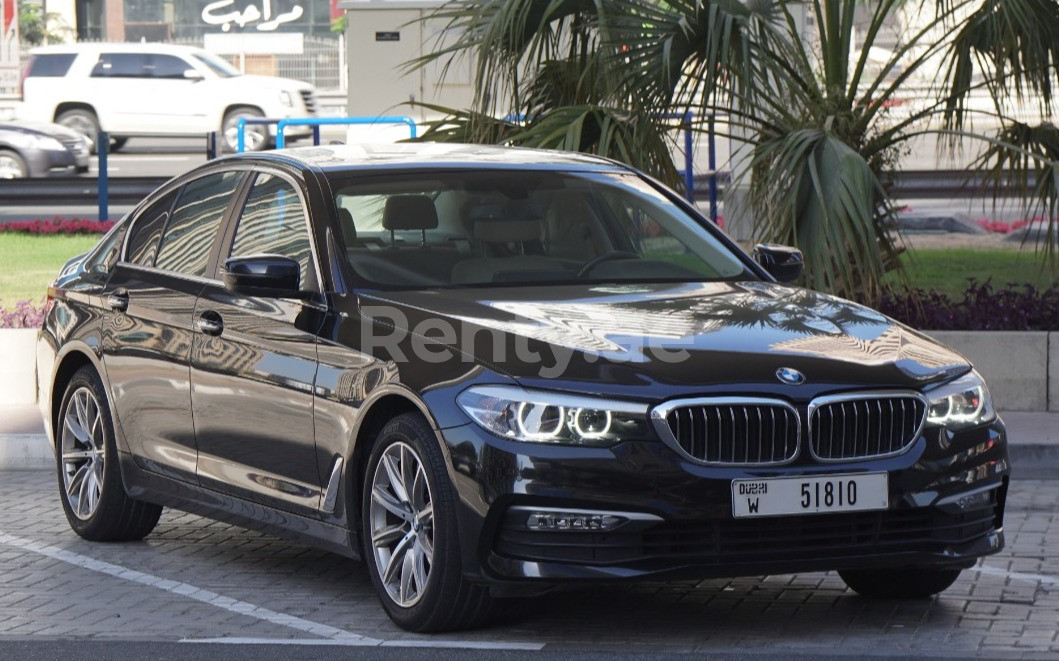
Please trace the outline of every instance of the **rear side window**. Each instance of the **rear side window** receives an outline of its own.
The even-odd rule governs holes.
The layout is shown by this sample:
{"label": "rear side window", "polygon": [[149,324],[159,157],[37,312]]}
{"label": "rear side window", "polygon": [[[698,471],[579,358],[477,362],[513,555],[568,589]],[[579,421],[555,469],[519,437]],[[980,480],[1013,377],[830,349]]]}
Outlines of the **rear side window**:
{"label": "rear side window", "polygon": [[91,73],[91,77],[129,78],[150,77],[150,72],[148,68],[148,54],[136,53],[102,53],[99,58]]}
{"label": "rear side window", "polygon": [[306,223],[306,213],[295,187],[289,182],[275,175],[258,174],[241,213],[233,243],[231,256],[245,256],[261,254],[273,254],[288,257],[300,262],[300,281],[302,289],[312,289],[316,277],[312,267],[311,246]]}
{"label": "rear side window", "polygon": [[75,54],[38,54],[32,56],[26,75],[28,77],[60,77],[65,76],[74,60],[76,56]]}
{"label": "rear side window", "polygon": [[242,171],[230,171],[202,177],[185,185],[181,192],[163,237],[162,246],[155,264],[157,268],[193,276],[205,276],[211,250],[230,201],[243,175]]}
{"label": "rear side window", "polygon": [[163,231],[176,197],[176,191],[168,194],[148,207],[137,219],[132,227],[129,239],[126,261],[143,266],[153,266],[158,253],[158,249]]}

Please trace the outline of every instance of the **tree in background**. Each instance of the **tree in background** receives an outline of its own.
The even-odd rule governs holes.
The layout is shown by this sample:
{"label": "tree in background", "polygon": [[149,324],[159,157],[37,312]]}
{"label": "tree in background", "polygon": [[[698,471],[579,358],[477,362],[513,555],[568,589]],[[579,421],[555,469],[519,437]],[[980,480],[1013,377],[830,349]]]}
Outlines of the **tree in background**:
{"label": "tree in background", "polygon": [[61,17],[58,13],[45,11],[42,5],[38,3],[22,2],[19,6],[19,37],[22,42],[33,46],[37,46],[51,42],[63,42],[66,34],[70,32],[70,28],[57,26],[61,21]]}
{"label": "tree in background", "polygon": [[[1011,101],[1036,106],[1043,118],[1052,117],[1059,74],[1059,4],[1054,0],[819,0],[804,3],[768,0],[454,0],[436,12],[459,37],[415,63],[470,57],[476,64],[473,108],[458,111],[434,107],[449,116],[431,126],[423,139],[493,142],[583,151],[616,158],[678,185],[666,135],[689,111],[700,125],[710,114],[729,116],[730,136],[745,143],[745,157],[733,163],[735,180],[746,185],[757,240],[797,245],[806,254],[806,286],[877,302],[885,272],[898,266],[898,241],[890,230],[896,212],[889,185],[903,149],[916,137],[933,134],[952,148],[969,141],[980,148],[974,165],[997,189],[1009,178],[1021,185],[1048,223],[1047,257],[1053,266],[1059,187],[1059,131],[1051,122],[1029,125],[1011,116]],[[882,49],[884,28],[899,14],[913,18],[893,49]],[[803,38],[796,16],[803,6],[816,29]],[[927,84],[930,92],[901,109],[910,87]],[[1000,129],[975,130],[976,118]],[[858,11],[867,19],[858,31],[854,19]]]}

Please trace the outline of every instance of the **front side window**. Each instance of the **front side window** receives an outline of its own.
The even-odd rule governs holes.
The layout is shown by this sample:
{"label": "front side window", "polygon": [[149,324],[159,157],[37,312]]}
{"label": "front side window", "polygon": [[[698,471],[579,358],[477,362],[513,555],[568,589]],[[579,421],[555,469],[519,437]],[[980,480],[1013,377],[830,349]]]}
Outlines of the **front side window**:
{"label": "front side window", "polygon": [[157,256],[162,234],[169,216],[176,197],[176,190],[167,194],[144,210],[134,222],[128,242],[126,261],[142,266],[153,267]]}
{"label": "front side window", "polygon": [[267,254],[284,256],[299,261],[301,289],[311,289],[315,282],[310,239],[306,223],[306,211],[294,185],[277,175],[258,174],[249,193],[238,222],[230,256],[235,257]]}
{"label": "front side window", "polygon": [[243,175],[242,171],[230,171],[206,176],[186,184],[181,191],[164,234],[160,251],[155,264],[157,268],[192,276],[205,276],[210,254],[229,204]]}
{"label": "front side window", "polygon": [[151,76],[148,66],[148,55],[140,53],[102,53],[99,58],[91,73],[91,77],[120,78],[142,78]]}
{"label": "front side window", "polygon": [[184,79],[186,71],[193,68],[189,63],[178,57],[167,55],[155,54],[151,56],[151,61],[149,67],[153,78],[180,79]]}
{"label": "front side window", "polygon": [[696,220],[641,178],[629,173],[482,170],[358,177],[332,175],[339,229],[349,261],[361,281],[385,288],[582,283],[690,282],[753,278],[741,259]]}

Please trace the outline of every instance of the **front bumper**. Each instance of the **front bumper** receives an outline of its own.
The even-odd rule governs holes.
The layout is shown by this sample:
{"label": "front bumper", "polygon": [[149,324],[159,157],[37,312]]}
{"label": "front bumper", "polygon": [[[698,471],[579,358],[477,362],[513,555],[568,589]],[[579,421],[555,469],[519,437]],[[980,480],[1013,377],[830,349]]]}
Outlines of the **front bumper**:
{"label": "front bumper", "polygon": [[71,151],[64,151],[34,150],[27,153],[27,163],[30,177],[66,176],[80,174],[88,171],[89,166],[88,153],[80,154]]}
{"label": "front bumper", "polygon": [[[791,465],[764,469],[705,467],[685,461],[661,442],[624,443],[612,448],[580,448],[511,442],[495,438],[471,424],[442,431],[451,463],[450,472],[459,496],[459,522],[465,574],[473,580],[492,583],[694,577],[700,578],[907,565],[971,566],[976,559],[1003,548],[1003,516],[1009,471],[1005,428],[999,419],[987,425],[955,434],[928,428],[907,453],[894,457],[819,466],[806,457]],[[867,472],[888,472],[889,506],[888,510],[737,519],[732,517],[732,479]],[[526,526],[527,517],[546,508],[637,515],[612,530],[535,530]]]}

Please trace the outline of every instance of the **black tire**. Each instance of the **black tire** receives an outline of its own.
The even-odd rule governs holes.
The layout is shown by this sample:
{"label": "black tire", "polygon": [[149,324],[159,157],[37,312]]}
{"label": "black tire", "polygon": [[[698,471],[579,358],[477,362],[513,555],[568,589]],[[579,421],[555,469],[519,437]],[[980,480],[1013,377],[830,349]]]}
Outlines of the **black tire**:
{"label": "black tire", "polygon": [[[264,118],[263,113],[258,109],[247,105],[230,109],[225,115],[222,121],[219,143],[223,152],[232,153],[237,150],[237,128],[238,120],[243,117],[250,118]],[[272,140],[267,125],[247,125],[244,134],[246,151],[261,151],[271,148]]]}
{"label": "black tire", "polygon": [[110,145],[109,152],[117,152],[123,148],[128,142],[128,137],[114,137],[110,139]]}
{"label": "black tire", "polygon": [[870,598],[895,599],[920,599],[930,597],[947,589],[957,580],[961,573],[960,568],[932,567],[908,567],[906,568],[864,569],[838,571],[839,575],[850,588],[862,596]]}
{"label": "black tire", "polygon": [[80,108],[76,108],[61,112],[55,117],[55,122],[86,137],[90,144],[90,153],[97,154],[97,141],[100,125],[96,114],[91,110]]}
{"label": "black tire", "polygon": [[[419,414],[408,413],[395,417],[382,428],[376,438],[364,472],[361,514],[364,557],[372,583],[388,616],[401,628],[416,632],[438,632],[472,628],[483,625],[491,614],[493,601],[487,587],[469,582],[463,576],[456,519],[456,499],[435,434]],[[424,523],[421,527],[392,514],[392,509],[376,503],[373,524],[373,489],[378,487],[388,494],[388,473],[382,463],[385,455],[392,461],[397,454],[401,473],[421,465],[426,481],[428,502],[432,513],[429,527]],[[409,570],[417,584],[416,593],[406,606],[401,603],[406,569],[405,557],[412,556],[412,564],[417,562],[412,545],[418,545],[423,536],[429,537],[431,550],[424,586],[419,586],[414,571]],[[392,596],[383,578],[385,559],[380,559],[379,554],[394,556],[407,539],[412,539],[401,558],[398,594]],[[391,535],[394,554],[387,548],[391,542],[373,544],[373,529],[380,530],[388,526],[398,529]],[[415,507],[416,496],[406,498],[407,511],[413,521],[418,521],[422,510]],[[422,484],[419,472],[412,477],[410,492],[421,492]],[[377,471],[381,471],[380,480],[376,480]],[[392,559],[389,564],[399,566]]]}
{"label": "black tire", "polygon": [[0,179],[18,179],[27,177],[30,175],[28,166],[20,154],[12,150],[6,149],[0,149]]}
{"label": "black tire", "polygon": [[[102,382],[94,369],[87,366],[77,371],[67,385],[60,408],[55,431],[57,470],[61,502],[71,527],[80,537],[94,541],[125,541],[142,539],[154,529],[162,512],[161,506],[136,500],[127,495],[122,479],[114,437],[113,424]],[[95,413],[86,405],[84,416],[80,416],[78,405],[90,401],[87,395],[94,399]],[[67,423],[68,414],[73,416],[81,434]],[[91,418],[94,424],[80,425],[76,421]]]}

